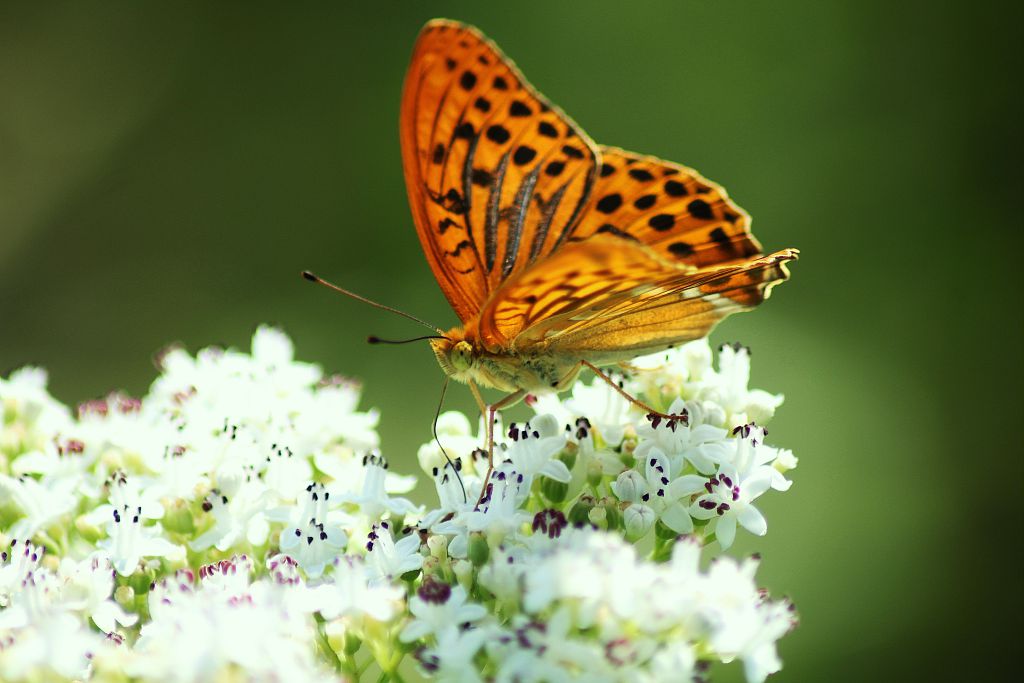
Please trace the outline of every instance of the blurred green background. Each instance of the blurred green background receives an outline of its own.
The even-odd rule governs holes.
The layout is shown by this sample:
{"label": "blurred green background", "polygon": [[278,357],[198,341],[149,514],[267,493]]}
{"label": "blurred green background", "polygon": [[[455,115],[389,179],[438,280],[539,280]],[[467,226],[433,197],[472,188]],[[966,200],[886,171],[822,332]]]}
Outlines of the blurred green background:
{"label": "blurred green background", "polygon": [[[297,276],[304,267],[446,327],[455,322],[420,252],[406,203],[396,130],[401,83],[415,34],[428,18],[445,15],[479,25],[515,59],[531,80],[600,141],[685,162],[722,184],[755,218],[756,233],[768,249],[799,246],[804,256],[765,308],[722,324],[714,341],[740,340],[754,347],[755,384],[788,396],[771,429],[775,444],[791,446],[802,459],[790,494],[765,497],[771,532],[736,549],[765,555],[759,578],[776,593],[795,598],[802,626],[782,642],[783,680],[972,679],[986,670],[1002,680],[1013,631],[1021,627],[1021,353],[1020,220],[1009,199],[1021,190],[1019,83],[1011,89],[1020,7],[984,10],[981,3],[778,2],[569,3],[381,3],[360,7],[217,4],[63,3],[0,5],[0,369],[36,362],[49,368],[54,395],[71,403],[118,388],[142,394],[153,377],[152,354],[167,343],[246,345],[257,322],[278,322],[295,338],[299,357],[366,380],[366,404],[381,408],[384,449],[399,469],[413,471],[416,445],[426,440],[442,375],[426,347],[367,348],[366,334],[400,337],[420,334],[416,325],[309,286]],[[450,391],[448,406],[473,409],[467,390]]]}

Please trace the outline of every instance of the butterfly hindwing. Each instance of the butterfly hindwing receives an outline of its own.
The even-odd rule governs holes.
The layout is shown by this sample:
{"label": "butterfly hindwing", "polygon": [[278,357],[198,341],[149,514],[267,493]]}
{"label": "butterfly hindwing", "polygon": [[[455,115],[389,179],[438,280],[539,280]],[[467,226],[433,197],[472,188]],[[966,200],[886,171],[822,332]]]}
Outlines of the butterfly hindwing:
{"label": "butterfly hindwing", "polygon": [[671,261],[699,267],[706,267],[740,260],[761,254],[761,248],[750,232],[748,214],[729,199],[724,189],[685,166],[611,147],[601,147],[602,164],[591,204],[573,233],[572,239],[579,240],[598,234],[612,234],[647,245]]}
{"label": "butterfly hindwing", "polygon": [[473,28],[445,20],[429,22],[416,44],[404,87],[401,116],[401,142],[407,186],[418,234],[438,283],[463,322],[475,317],[488,297],[505,279],[539,260],[565,242],[592,193],[599,156],[593,143],[570,119],[536,92],[500,50]]}
{"label": "butterfly hindwing", "polygon": [[793,249],[724,266],[701,268],[674,263],[635,241],[609,235],[597,235],[589,239],[568,244],[528,270],[511,279],[496,292],[480,315],[478,335],[488,348],[513,349],[519,353],[542,348],[585,357],[588,352],[607,351],[616,345],[625,350],[676,343],[704,336],[715,323],[731,313],[749,309],[764,300],[773,285],[789,276],[784,263],[797,257]]}

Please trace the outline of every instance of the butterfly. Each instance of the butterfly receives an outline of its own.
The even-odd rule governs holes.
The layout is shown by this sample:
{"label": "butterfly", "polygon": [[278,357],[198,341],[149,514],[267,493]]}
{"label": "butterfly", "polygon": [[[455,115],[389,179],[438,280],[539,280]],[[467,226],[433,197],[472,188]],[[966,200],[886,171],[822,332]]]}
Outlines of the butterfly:
{"label": "butterfly", "polygon": [[446,375],[469,385],[482,407],[478,386],[494,388],[509,394],[490,408],[507,406],[530,394],[565,390],[584,366],[594,370],[706,336],[725,316],[758,306],[788,274],[786,263],[799,255],[791,248],[765,256],[749,229],[750,217],[727,197],[725,190],[686,166],[594,143],[575,122],[534,89],[498,47],[474,27],[448,20],[433,20],[424,27],[416,42],[403,88],[400,123],[401,147],[406,186],[418,236],[438,284],[462,323],[429,342]]}

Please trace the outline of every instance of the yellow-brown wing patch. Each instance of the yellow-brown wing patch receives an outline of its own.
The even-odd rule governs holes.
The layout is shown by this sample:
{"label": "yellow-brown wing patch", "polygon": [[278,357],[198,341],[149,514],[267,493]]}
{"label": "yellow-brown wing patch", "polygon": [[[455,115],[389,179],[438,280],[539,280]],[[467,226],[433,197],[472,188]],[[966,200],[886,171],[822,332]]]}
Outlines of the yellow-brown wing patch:
{"label": "yellow-brown wing patch", "polygon": [[705,267],[743,260],[761,253],[761,247],[750,232],[748,214],[728,198],[724,189],[691,169],[681,165],[611,147],[601,147],[602,163],[591,204],[571,238],[577,241],[596,234],[613,234],[645,244],[670,260],[698,267]]}
{"label": "yellow-brown wing patch", "polygon": [[463,322],[475,316],[491,291],[507,278],[546,255],[565,241],[589,199],[595,180],[599,156],[593,143],[570,119],[535,91],[497,47],[473,28],[441,19],[427,23],[416,44],[404,86],[401,119],[401,143],[407,188],[420,240],[439,284]]}
{"label": "yellow-brown wing patch", "polygon": [[[668,261],[652,250],[632,240],[610,235],[597,235],[582,242],[571,242],[501,287],[482,311],[476,332],[487,348],[521,350],[546,348],[578,353],[600,349],[614,338],[623,349],[648,347],[649,337],[676,343],[704,335],[713,323],[731,313],[758,305],[772,285],[788,277],[783,263],[796,257],[794,249],[730,265],[703,269]],[[634,341],[629,341],[630,323],[647,330]]]}
{"label": "yellow-brown wing patch", "polygon": [[[767,299],[773,287],[788,278],[787,262],[797,258],[798,252],[792,248],[729,266],[703,270],[688,276],[669,278],[630,300],[622,299],[575,313],[571,322],[559,321],[546,334],[543,343],[566,354],[600,363],[621,360],[670,347],[708,335],[716,324],[731,314],[750,310]],[[533,336],[528,329],[524,335]]]}

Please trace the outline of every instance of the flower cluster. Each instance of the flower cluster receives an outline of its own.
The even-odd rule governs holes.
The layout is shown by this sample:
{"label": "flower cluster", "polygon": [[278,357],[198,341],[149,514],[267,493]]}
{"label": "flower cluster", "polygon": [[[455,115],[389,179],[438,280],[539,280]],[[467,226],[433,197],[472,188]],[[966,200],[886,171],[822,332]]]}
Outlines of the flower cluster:
{"label": "flower cluster", "polygon": [[728,549],[740,530],[763,536],[768,524],[757,506],[760,495],[789,489],[794,455],[766,444],[766,428],[782,397],[748,388],[750,351],[736,344],[720,349],[717,367],[704,340],[634,362],[614,377],[619,389],[656,410],[648,414],[600,378],[578,382],[564,401],[553,395],[528,398],[535,415],[526,423],[488,426],[451,411],[439,416],[437,434],[417,455],[438,496],[431,508],[408,499],[417,478],[395,474],[378,450],[377,412],[359,410],[360,385],[295,360],[291,342],[280,330],[261,326],[253,337],[251,354],[208,347],[194,356],[176,347],[159,356],[160,375],[142,400],[118,393],[80,405],[76,414],[48,395],[44,371],[28,367],[0,380],[0,675],[3,680],[201,680],[241,676],[248,680],[402,680],[414,674],[441,681],[694,680],[714,661],[741,661],[749,681],[760,681],[781,667],[774,643],[796,623],[788,601],[771,599],[754,582],[757,561],[720,556],[701,566],[700,555]]}

